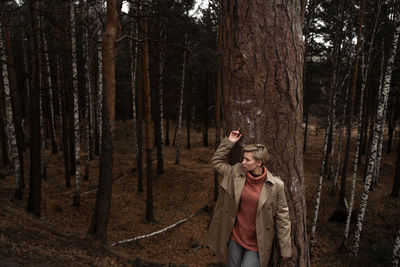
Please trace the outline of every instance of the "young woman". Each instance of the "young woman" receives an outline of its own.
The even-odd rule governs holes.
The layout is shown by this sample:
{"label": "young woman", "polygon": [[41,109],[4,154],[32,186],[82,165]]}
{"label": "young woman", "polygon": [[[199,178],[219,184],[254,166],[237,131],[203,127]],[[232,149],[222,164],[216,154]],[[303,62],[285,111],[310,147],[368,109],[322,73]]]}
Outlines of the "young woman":
{"label": "young woman", "polygon": [[232,148],[242,136],[239,129],[230,133],[229,137],[223,140],[212,158],[212,164],[214,168],[223,178],[220,184],[221,188],[207,232],[206,241],[209,247],[216,251],[218,257],[222,258],[228,250],[228,266],[263,266],[267,266],[269,260],[275,234],[279,243],[282,260],[287,260],[291,255],[291,240],[289,212],[285,196],[283,181],[269,172],[265,165],[269,155],[265,146],[258,144],[246,145],[243,149],[243,161],[232,166],[224,161]]}

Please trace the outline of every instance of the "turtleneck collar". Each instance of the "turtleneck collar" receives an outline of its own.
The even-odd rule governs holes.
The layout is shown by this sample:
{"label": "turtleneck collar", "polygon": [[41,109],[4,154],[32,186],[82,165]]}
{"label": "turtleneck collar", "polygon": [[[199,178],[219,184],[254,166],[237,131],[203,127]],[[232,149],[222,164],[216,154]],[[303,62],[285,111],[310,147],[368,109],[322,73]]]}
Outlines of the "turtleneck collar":
{"label": "turtleneck collar", "polygon": [[247,181],[253,183],[261,183],[265,181],[267,174],[267,169],[264,167],[262,167],[263,172],[262,173],[261,175],[255,177],[249,172],[246,173]]}

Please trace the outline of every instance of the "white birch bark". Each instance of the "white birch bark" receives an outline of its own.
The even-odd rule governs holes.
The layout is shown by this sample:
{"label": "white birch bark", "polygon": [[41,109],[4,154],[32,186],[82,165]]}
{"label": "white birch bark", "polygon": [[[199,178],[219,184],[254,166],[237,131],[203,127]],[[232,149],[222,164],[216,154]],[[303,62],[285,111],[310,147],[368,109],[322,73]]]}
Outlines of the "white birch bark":
{"label": "white birch bark", "polygon": [[399,266],[400,254],[400,229],[399,229],[396,235],[396,236],[393,249],[392,265],[393,267],[397,267]]}
{"label": "white birch bark", "polygon": [[187,43],[187,37],[185,34],[185,46],[183,56],[182,74],[181,85],[180,96],[179,113],[178,117],[177,134],[177,148],[176,159],[175,163],[178,164],[180,163],[180,155],[181,135],[182,122],[183,108],[184,91],[185,81],[185,77],[186,57],[187,51],[186,47]]}
{"label": "white birch bark", "polygon": [[43,18],[42,16],[41,18],[42,32],[42,41],[43,45],[44,61],[45,59],[44,65],[46,69],[46,73],[47,83],[49,87],[49,95],[50,113],[52,124],[52,130],[51,132],[53,140],[56,140],[55,133],[56,132],[55,127],[54,105],[53,100],[53,88],[51,80],[51,76],[49,59],[49,55],[47,42],[44,31]]}
{"label": "white birch bark", "polygon": [[21,172],[19,159],[18,154],[18,150],[16,136],[16,131],[14,125],[14,118],[12,108],[11,95],[9,81],[8,71],[6,62],[6,55],[4,39],[2,25],[0,21],[0,47],[2,71],[3,84],[4,88],[5,102],[5,107],[6,129],[6,133],[9,145],[9,153],[11,154],[12,164],[14,168],[15,174],[16,190],[16,194],[22,190],[21,185]]}
{"label": "white birch bark", "polygon": [[[377,111],[376,116],[376,124],[379,126],[374,130],[373,138],[371,144],[371,152],[367,170],[367,175],[365,181],[364,188],[360,204],[360,211],[357,220],[352,250],[353,258],[354,263],[358,254],[360,235],[361,235],[363,220],[365,213],[366,208],[372,179],[373,171],[376,159],[377,153],[379,134],[378,128],[381,128],[384,123],[385,119],[383,116],[384,114],[384,110],[388,100],[390,89],[390,84],[392,76],[392,72],[397,49],[400,29],[400,25],[396,25],[394,35],[392,48],[387,65],[387,68],[384,80],[384,84],[382,93],[379,99]],[[393,21],[397,23],[397,19]]]}
{"label": "white birch bark", "polygon": [[75,27],[75,6],[74,2],[71,2],[70,16],[71,34],[71,52],[72,56],[73,94],[73,113],[74,122],[73,120],[74,130],[74,134],[75,162],[76,166],[75,175],[75,189],[74,200],[73,204],[76,206],[80,206],[80,139],[79,116],[79,101],[78,88],[77,59],[76,50]]}
{"label": "white birch bark", "polygon": [[336,108],[337,96],[337,92],[334,92],[333,98],[329,107],[328,116],[326,124],[324,145],[323,154],[320,170],[316,201],[315,205],[313,222],[310,237],[310,243],[309,247],[310,255],[312,255],[312,250],[315,243],[315,235],[318,217],[320,202],[322,187],[323,182],[323,178],[326,166],[326,161],[328,142],[331,126],[334,117],[335,119]]}
{"label": "white birch bark", "polygon": [[[136,41],[132,40],[130,40],[129,45],[130,47],[129,52],[130,50],[131,61],[130,68],[131,72],[132,104],[132,110],[133,126],[134,140],[134,144],[136,156],[136,158],[138,158],[139,148],[138,149],[137,127],[137,123],[136,100],[136,87],[137,65],[137,59],[138,49]],[[138,25],[132,19],[131,26],[131,35],[137,37],[138,35]]]}
{"label": "white birch bark", "polygon": [[[362,82],[361,86],[359,111],[358,118],[358,122],[357,141],[356,145],[355,158],[353,164],[353,169],[351,190],[347,216],[346,221],[344,233],[344,238],[343,245],[346,245],[348,238],[348,234],[350,226],[351,215],[353,207],[356,181],[361,142],[362,125],[363,109],[364,95],[366,84],[367,78],[369,74],[369,63],[371,59],[373,49],[373,45],[377,24],[379,16],[376,14],[376,18],[373,33],[371,39],[371,44],[368,52],[368,56],[366,64],[364,58],[364,53],[362,53],[361,62],[362,62],[361,66],[362,74],[361,78]],[[380,10],[380,5],[378,9],[378,14]]]}

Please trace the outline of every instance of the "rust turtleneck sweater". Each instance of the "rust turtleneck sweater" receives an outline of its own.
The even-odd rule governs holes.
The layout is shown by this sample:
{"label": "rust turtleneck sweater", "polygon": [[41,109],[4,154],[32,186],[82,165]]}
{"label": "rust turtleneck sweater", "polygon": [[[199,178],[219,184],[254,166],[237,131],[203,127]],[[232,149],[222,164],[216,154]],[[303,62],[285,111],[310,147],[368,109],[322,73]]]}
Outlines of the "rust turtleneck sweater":
{"label": "rust turtleneck sweater", "polygon": [[253,251],[258,252],[258,248],[256,232],[256,220],[257,206],[261,190],[266,178],[267,170],[264,166],[262,175],[255,177],[249,172],[246,173],[246,181],[244,186],[242,190],[241,198],[238,210],[236,221],[233,229],[231,238],[236,242],[246,249]]}

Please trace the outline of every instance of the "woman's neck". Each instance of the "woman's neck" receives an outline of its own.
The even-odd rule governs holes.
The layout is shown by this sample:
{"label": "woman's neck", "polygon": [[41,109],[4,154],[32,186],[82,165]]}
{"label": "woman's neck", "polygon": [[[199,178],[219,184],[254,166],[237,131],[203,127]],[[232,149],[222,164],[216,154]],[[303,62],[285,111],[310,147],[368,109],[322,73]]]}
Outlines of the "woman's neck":
{"label": "woman's neck", "polygon": [[258,167],[252,171],[250,172],[255,176],[259,176],[263,174],[263,167]]}

